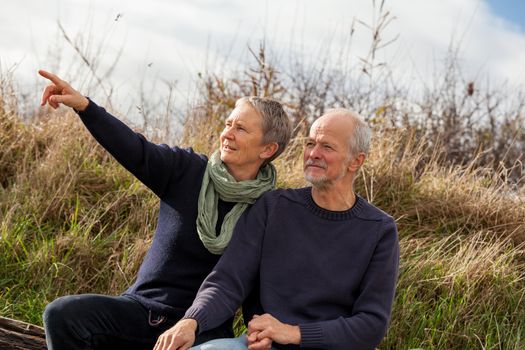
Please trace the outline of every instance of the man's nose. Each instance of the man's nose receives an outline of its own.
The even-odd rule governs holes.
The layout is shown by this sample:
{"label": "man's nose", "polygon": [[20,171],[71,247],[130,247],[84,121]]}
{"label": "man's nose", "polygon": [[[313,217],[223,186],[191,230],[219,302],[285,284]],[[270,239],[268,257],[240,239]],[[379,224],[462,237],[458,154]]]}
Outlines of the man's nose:
{"label": "man's nose", "polygon": [[318,145],[316,145],[314,146],[308,150],[308,152],[309,158],[318,159],[320,158],[320,149]]}

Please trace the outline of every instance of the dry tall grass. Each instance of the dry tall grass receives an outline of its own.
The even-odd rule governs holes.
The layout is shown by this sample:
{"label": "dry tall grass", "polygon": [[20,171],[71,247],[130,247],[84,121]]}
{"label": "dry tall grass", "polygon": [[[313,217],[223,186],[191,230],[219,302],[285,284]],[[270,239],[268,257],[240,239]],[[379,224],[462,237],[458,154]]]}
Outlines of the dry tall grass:
{"label": "dry tall grass", "polygon": [[[472,166],[445,166],[440,149],[428,150],[429,145],[409,131],[395,131],[378,128],[369,160],[356,184],[359,193],[395,217],[400,229],[402,259],[401,272],[390,332],[381,345],[381,349],[403,349],[413,347],[436,349],[459,349],[472,348],[517,349],[525,346],[525,311],[523,299],[525,288],[522,244],[525,239],[525,201],[497,174]],[[157,199],[117,164],[90,136],[73,113],[65,110],[51,111],[34,124],[24,124],[14,110],[4,102],[0,120],[2,190],[0,194],[1,232],[0,308],[3,315],[40,323],[40,314],[46,303],[63,294],[90,292],[117,294],[130,284],[149,245],[155,222]],[[276,163],[279,173],[279,186],[294,187],[303,185],[301,160],[302,136],[300,130],[290,148]],[[197,151],[208,153],[215,147],[220,116],[215,124],[194,123],[186,127],[183,143],[194,146]]]}

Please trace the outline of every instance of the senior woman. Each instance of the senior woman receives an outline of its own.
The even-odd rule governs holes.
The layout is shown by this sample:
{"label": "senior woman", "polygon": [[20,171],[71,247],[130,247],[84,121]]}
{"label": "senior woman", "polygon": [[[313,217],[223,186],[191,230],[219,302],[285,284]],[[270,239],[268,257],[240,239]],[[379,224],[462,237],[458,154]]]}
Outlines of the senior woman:
{"label": "senior woman", "polygon": [[[43,317],[48,350],[75,349],[152,349],[159,335],[176,323],[191,304],[201,283],[211,270],[228,244],[235,224],[244,210],[265,192],[274,188],[276,173],[271,161],[282,153],[290,139],[291,131],[289,120],[280,103],[267,98],[247,97],[238,100],[220,135],[220,148],[208,158],[189,149],[153,144],[74,89],[65,81],[51,73],[42,70],[38,73],[51,82],[44,90],[41,104],[57,109],[61,103],[74,109],[91,134],[112,156],[149,188],[161,199],[157,226],[150,249],[141,265],[135,282],[121,296],[111,296],[91,294],[65,296],[57,299],[46,307]],[[232,319],[218,328],[200,336],[199,343],[218,337],[230,337],[232,333]]]}

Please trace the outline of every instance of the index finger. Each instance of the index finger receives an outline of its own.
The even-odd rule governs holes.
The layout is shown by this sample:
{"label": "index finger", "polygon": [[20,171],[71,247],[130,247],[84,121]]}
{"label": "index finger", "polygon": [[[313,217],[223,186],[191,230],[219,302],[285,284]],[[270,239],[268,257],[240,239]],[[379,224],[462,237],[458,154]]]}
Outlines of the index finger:
{"label": "index finger", "polygon": [[48,72],[44,70],[39,70],[38,73],[43,77],[51,81],[56,85],[62,85],[63,83],[63,81],[56,75],[52,73]]}

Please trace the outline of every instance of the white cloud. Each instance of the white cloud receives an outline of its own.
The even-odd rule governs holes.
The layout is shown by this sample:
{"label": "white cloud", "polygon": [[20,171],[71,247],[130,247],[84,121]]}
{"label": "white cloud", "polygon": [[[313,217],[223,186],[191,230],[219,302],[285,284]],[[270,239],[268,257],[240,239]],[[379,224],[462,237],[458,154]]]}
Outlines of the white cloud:
{"label": "white cloud", "polygon": [[[106,40],[106,59],[108,63],[119,47],[123,46],[123,53],[114,76],[118,87],[136,87],[143,77],[161,77],[169,81],[178,80],[182,86],[196,77],[197,71],[204,69],[207,57],[213,61],[217,51],[227,59],[227,64],[234,69],[247,55],[246,44],[256,48],[261,39],[265,36],[270,50],[280,57],[292,52],[302,52],[307,60],[316,60],[320,51],[329,47],[335,53],[348,43],[350,27],[354,17],[368,23],[374,23],[374,13],[371,2],[356,0],[286,0],[280,1],[238,0],[152,0],[147,2],[136,0],[58,0],[52,1],[23,0],[5,2],[0,13],[0,61],[4,67],[23,60],[16,73],[27,81],[35,80],[37,67],[48,65],[48,52],[59,38],[56,23],[59,19],[71,36],[82,35],[86,41],[90,36],[94,46]],[[396,18],[384,33],[385,41],[400,35],[396,42],[381,52],[380,58],[388,62],[400,77],[427,80],[445,56],[451,40],[460,41],[460,54],[466,74],[473,79],[480,71],[496,81],[507,80],[514,84],[521,84],[524,78],[525,36],[517,27],[494,15],[482,0],[429,0],[423,1],[387,0],[385,6]],[[359,24],[350,51],[355,57],[365,55],[369,46],[371,33]],[[62,42],[62,56],[75,57],[73,50]],[[118,22],[113,21],[118,14],[123,14]],[[69,65],[64,64],[64,73]]]}
{"label": "white cloud", "polygon": [[507,80],[513,84],[523,84],[523,55],[525,54],[524,33],[516,31],[517,27],[498,17],[489,11],[489,7],[482,1],[473,0],[455,1],[451,0],[443,1],[410,2],[405,0],[392,2],[392,11],[398,18],[393,25],[394,29],[401,34],[399,42],[400,46],[406,49],[406,54],[411,60],[403,58],[402,62],[412,61],[423,77],[427,77],[436,69],[435,65],[444,59],[451,42],[459,47],[459,54],[464,72],[472,78],[487,74],[495,81]]}

